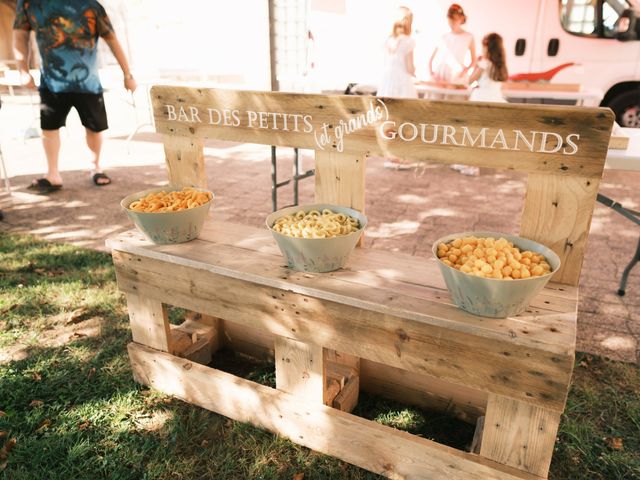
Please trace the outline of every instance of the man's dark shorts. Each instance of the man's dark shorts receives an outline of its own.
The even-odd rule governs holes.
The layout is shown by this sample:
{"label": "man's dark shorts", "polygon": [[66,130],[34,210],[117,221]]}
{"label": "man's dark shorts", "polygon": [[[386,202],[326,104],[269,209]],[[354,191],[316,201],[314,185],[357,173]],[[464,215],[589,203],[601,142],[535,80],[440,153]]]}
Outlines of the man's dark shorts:
{"label": "man's dark shorts", "polygon": [[56,130],[66,125],[66,119],[72,107],[76,109],[84,127],[95,132],[106,130],[108,126],[103,94],[81,93],[55,93],[45,88],[40,88],[40,97],[41,101],[40,110],[41,129],[46,130]]}

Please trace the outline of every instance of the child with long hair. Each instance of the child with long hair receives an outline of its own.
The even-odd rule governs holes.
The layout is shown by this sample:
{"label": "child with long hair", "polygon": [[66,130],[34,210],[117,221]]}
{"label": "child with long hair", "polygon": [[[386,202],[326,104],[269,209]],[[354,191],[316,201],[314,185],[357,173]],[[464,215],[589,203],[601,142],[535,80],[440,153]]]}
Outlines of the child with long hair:
{"label": "child with long hair", "polygon": [[477,80],[479,86],[471,92],[470,100],[475,101],[498,102],[506,102],[501,91],[502,83],[508,79],[508,72],[506,64],[506,57],[502,37],[496,33],[490,33],[483,38],[482,42],[483,50],[483,54],[469,80],[473,82]]}
{"label": "child with long hair", "polygon": [[411,10],[406,7],[400,7],[396,18],[393,23],[391,33],[385,43],[385,57],[383,75],[377,91],[378,96],[405,98],[418,98],[417,92],[414,83],[415,70],[413,53],[415,46],[415,40],[411,37],[413,16]]}
{"label": "child with long hair", "polygon": [[[466,84],[468,72],[472,70],[476,62],[475,42],[472,34],[463,29],[462,25],[466,23],[467,18],[462,7],[458,4],[452,4],[447,11],[447,18],[451,31],[443,35],[438,45],[434,50],[429,61],[429,69],[432,80],[442,83]],[[467,66],[467,53],[470,57],[470,62]]]}

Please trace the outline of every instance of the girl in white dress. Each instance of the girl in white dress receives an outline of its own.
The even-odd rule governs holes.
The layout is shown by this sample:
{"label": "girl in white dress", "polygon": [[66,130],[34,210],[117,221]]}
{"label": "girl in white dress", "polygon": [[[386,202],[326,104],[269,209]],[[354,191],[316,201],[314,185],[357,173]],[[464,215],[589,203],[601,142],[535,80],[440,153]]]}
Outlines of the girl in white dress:
{"label": "girl in white dress", "polygon": [[482,42],[483,48],[483,54],[469,80],[473,82],[477,80],[478,86],[471,93],[470,100],[474,101],[497,102],[506,102],[501,90],[502,83],[508,79],[508,72],[506,64],[506,57],[502,37],[496,33],[490,33],[484,37]]}
{"label": "girl in white dress", "polygon": [[[467,18],[461,6],[457,4],[453,4],[448,8],[447,17],[451,31],[444,35],[435,49],[429,61],[429,70],[433,81],[450,84],[467,84],[467,73],[472,70],[476,62],[475,42],[473,35],[462,28]],[[470,64],[466,64],[467,53],[470,53]]]}
{"label": "girl in white dress", "polygon": [[385,57],[383,75],[377,91],[377,96],[404,98],[418,98],[417,92],[414,83],[415,70],[413,53],[415,46],[415,40],[411,37],[413,14],[407,7],[400,7],[398,19],[393,24],[392,32],[385,42]]}

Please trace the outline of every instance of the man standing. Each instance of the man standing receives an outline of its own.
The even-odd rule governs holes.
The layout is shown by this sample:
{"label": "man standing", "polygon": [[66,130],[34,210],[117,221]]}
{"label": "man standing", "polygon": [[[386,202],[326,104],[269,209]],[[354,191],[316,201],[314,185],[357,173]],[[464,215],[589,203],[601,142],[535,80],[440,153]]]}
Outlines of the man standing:
{"label": "man standing", "polygon": [[14,52],[18,65],[22,86],[36,88],[28,67],[30,30],[34,30],[42,62],[39,91],[41,102],[41,126],[43,133],[43,144],[48,166],[47,174],[43,178],[34,179],[29,188],[44,192],[59,190],[62,186],[62,180],[58,166],[60,143],[59,129],[63,126],[72,106],[76,109],[86,130],[86,143],[92,154],[92,166],[91,178],[96,186],[108,185],[112,181],[100,168],[100,155],[102,143],[102,132],[108,128],[103,92],[98,74],[97,61],[97,41],[102,37],[107,43],[123,71],[125,88],[133,92],[136,88],[136,83],[130,71],[127,60],[104,8],[97,0],[18,0],[14,30]]}

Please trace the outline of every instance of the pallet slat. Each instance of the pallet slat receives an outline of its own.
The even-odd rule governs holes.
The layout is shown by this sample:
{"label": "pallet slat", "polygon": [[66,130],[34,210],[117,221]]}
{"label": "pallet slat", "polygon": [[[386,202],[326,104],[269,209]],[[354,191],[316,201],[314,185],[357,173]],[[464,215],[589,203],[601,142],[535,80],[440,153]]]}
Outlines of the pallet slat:
{"label": "pallet slat", "polygon": [[139,382],[168,394],[242,422],[248,422],[284,436],[306,447],[341,459],[393,479],[416,480],[430,480],[434,478],[447,478],[451,480],[536,480],[541,478],[498,463],[384,426],[323,405],[304,402],[292,395],[239,378],[221,371],[200,365],[131,342],[128,348],[135,377]]}
{"label": "pallet slat", "polygon": [[327,345],[342,352],[422,374],[430,375],[488,392],[501,394],[560,411],[564,408],[573,360],[573,351],[559,352],[524,346],[510,338],[489,340],[480,336],[431,325],[402,317],[400,311],[395,315],[379,313],[298,294],[287,289],[268,288],[202,270],[179,265],[172,265],[173,282],[169,288],[164,281],[165,262],[114,251],[113,256],[118,273],[119,288],[126,292],[134,291],[152,298],[171,298],[174,305],[205,313],[304,342]]}

